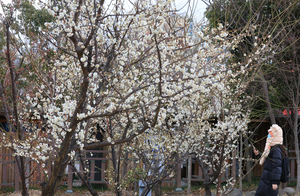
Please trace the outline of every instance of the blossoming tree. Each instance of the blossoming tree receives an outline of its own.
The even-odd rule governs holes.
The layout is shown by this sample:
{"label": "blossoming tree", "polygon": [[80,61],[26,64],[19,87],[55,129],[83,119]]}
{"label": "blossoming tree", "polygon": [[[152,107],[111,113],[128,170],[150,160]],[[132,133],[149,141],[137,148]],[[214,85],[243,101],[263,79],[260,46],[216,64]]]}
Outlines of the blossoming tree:
{"label": "blossoming tree", "polygon": [[[165,28],[167,22],[175,12],[172,8],[172,0],[164,1],[160,0],[154,1],[147,0],[131,1],[129,7],[121,0],[111,1],[98,0],[90,1],[64,1],[41,2],[39,6],[48,10],[55,20],[45,24],[47,28],[39,33],[47,43],[45,53],[51,53],[51,60],[46,62],[48,68],[36,65],[34,70],[29,73],[36,79],[32,81],[33,90],[21,99],[19,104],[21,124],[31,129],[22,140],[15,138],[10,147],[16,150],[15,154],[30,157],[38,162],[42,163],[43,170],[47,178],[41,183],[42,189],[42,195],[54,195],[63,176],[67,164],[75,158],[76,152],[96,147],[111,146],[133,142],[139,138],[143,140],[156,137],[167,138],[160,145],[171,151],[177,149],[181,139],[173,128],[168,131],[174,132],[174,137],[161,136],[161,128],[166,122],[167,118],[171,118],[174,123],[185,122],[186,118],[193,117],[191,111],[196,113],[197,105],[193,106],[192,110],[187,109],[188,103],[206,104],[213,101],[211,93],[217,88],[221,88],[224,81],[232,76],[232,69],[242,68],[241,73],[250,66],[249,61],[241,64],[233,64],[229,67],[220,65],[229,55],[228,51],[235,47],[244,35],[229,36],[220,25],[220,33],[216,34],[216,28],[211,32],[213,36],[206,36],[200,30],[198,36],[202,39],[202,43],[193,41],[187,33],[186,20],[179,29]],[[105,140],[97,141],[93,136],[97,123],[101,126]],[[32,56],[24,56],[24,63],[29,64],[36,61]],[[194,132],[188,132],[189,136],[182,137],[187,141],[194,136]],[[30,119],[40,122],[38,127],[25,119]],[[179,152],[186,152],[189,148],[182,148]],[[121,195],[117,185],[116,194]],[[174,138],[176,147],[172,148]]]}
{"label": "blossoming tree", "polygon": [[[248,99],[241,96],[249,83],[255,74],[249,71],[247,67],[254,67],[260,62],[250,62],[251,58],[243,64],[238,66],[232,65],[224,65],[232,55],[227,51],[239,42],[239,40],[233,41],[224,30],[221,24],[218,29],[214,29],[212,33],[207,30],[203,31],[199,30],[194,33],[199,37],[198,44],[203,46],[193,50],[184,52],[192,55],[196,63],[186,63],[185,67],[179,71],[183,76],[188,75],[182,85],[190,88],[188,93],[180,95],[180,99],[172,99],[160,110],[165,111],[165,116],[159,126],[155,126],[148,130],[146,134],[137,136],[128,147],[130,152],[133,152],[134,157],[142,162],[144,173],[138,177],[143,181],[145,188],[142,195],[146,195],[153,187],[159,184],[167,177],[173,177],[176,170],[177,164],[186,159],[188,155],[196,155],[196,159],[204,172],[206,194],[211,194],[210,189],[210,184],[220,182],[220,177],[232,163],[231,159],[235,159],[232,151],[236,150],[237,141],[240,135],[246,131],[249,120],[248,112],[246,108]],[[226,187],[222,187],[218,183],[218,194],[232,190],[236,182],[231,178],[229,178]],[[262,49],[258,48],[255,53],[251,54],[252,59],[258,59]],[[207,55],[201,59],[204,50],[212,56]],[[195,69],[198,76],[191,76]],[[223,52],[217,53],[221,48]],[[208,173],[211,169],[214,173]],[[218,43],[222,39],[222,44]],[[244,102],[240,102],[242,98]]]}
{"label": "blossoming tree", "polygon": [[[6,119],[6,126],[0,126],[1,142],[1,148],[3,145],[14,152],[20,141],[24,141],[29,130],[28,124],[34,122],[29,118],[23,119],[21,114],[24,110],[20,104],[22,101],[22,96],[27,92],[29,93],[34,91],[26,80],[33,80],[33,77],[29,76],[28,72],[34,69],[34,63],[41,64],[46,60],[44,50],[38,47],[46,42],[42,42],[37,43],[33,32],[29,30],[32,26],[22,20],[29,16],[28,12],[33,8],[29,6],[26,10],[26,3],[18,1],[17,3],[13,2],[11,4],[5,5],[1,2],[2,13],[0,15],[1,25],[2,27],[0,33],[1,38],[0,51],[1,51],[0,58],[1,63],[0,72],[0,109],[3,113]],[[22,195],[28,195],[29,180],[37,169],[37,167],[32,165],[30,169],[30,158],[21,153],[17,156],[15,156],[16,166],[9,165],[14,172],[20,176],[22,191]],[[46,21],[50,19],[50,15],[40,10],[39,12],[39,21]],[[28,64],[28,60],[32,60],[34,55],[40,56],[35,61],[31,61]],[[20,14],[15,14],[19,11],[24,14],[23,17],[19,18]],[[35,27],[38,28],[41,24],[37,22]],[[24,62],[25,57],[28,57],[27,63]],[[30,44],[28,44],[28,40],[32,40]],[[23,120],[28,121],[24,124],[23,124]]]}

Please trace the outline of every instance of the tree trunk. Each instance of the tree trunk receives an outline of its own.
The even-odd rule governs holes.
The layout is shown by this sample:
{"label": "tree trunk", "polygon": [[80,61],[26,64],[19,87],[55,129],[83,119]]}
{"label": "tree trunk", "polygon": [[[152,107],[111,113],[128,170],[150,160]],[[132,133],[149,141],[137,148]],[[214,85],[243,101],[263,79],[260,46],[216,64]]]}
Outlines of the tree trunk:
{"label": "tree trunk", "polygon": [[[18,138],[19,140],[23,140],[23,130],[21,130],[19,121],[18,110],[16,83],[16,77],[15,72],[12,61],[11,62],[10,49],[10,35],[9,31],[10,27],[9,21],[5,21],[6,33],[7,48],[7,52],[6,52],[9,69],[10,70],[11,84],[13,107],[13,113],[14,119],[16,126],[17,129],[16,130],[18,134]],[[28,196],[28,190],[26,187],[26,180],[25,170],[24,157],[20,156],[18,160],[19,160],[19,164],[18,165],[20,173],[22,186],[22,196]]]}
{"label": "tree trunk", "polygon": [[146,184],[144,189],[142,193],[141,192],[140,196],[147,196],[147,195],[150,191],[150,187]]}
{"label": "tree trunk", "polygon": [[299,148],[298,131],[298,108],[293,107],[296,109],[291,113],[294,113],[293,125],[293,129],[294,139],[295,149],[297,164],[297,181],[296,192],[299,193],[300,191],[300,157]]}
{"label": "tree trunk", "polygon": [[[252,154],[250,150],[251,150],[253,149],[249,148],[248,149],[245,153],[247,159],[246,162],[247,160],[246,165],[246,171],[249,171],[247,175],[247,181],[250,185],[252,182],[252,178],[253,170],[251,169],[252,167],[252,161],[248,160],[251,159],[252,159]],[[250,145],[249,144],[249,140],[247,139],[245,143],[246,146]]]}
{"label": "tree trunk", "polygon": [[235,148],[232,152],[232,158],[233,156],[232,164],[233,164],[232,168],[232,172],[230,173],[232,173],[232,177],[234,181],[235,184],[236,180],[237,172],[236,174],[237,169],[237,165],[236,154],[236,150]]}
{"label": "tree trunk", "polygon": [[[137,194],[138,196],[139,190],[138,183],[138,179],[136,178],[134,178],[133,186],[134,190],[134,194]],[[136,168],[136,165],[134,157],[132,157],[132,160],[133,168]]]}
{"label": "tree trunk", "polygon": [[[118,153],[117,153],[114,145],[111,146],[111,151],[113,166],[115,172],[114,175],[115,173],[114,180],[115,184],[115,188],[114,193],[115,191],[116,196],[122,196],[122,192],[121,189],[117,188],[120,186],[119,171],[120,172],[119,168],[120,166],[120,160],[117,156]],[[118,158],[118,162],[117,164],[117,160]]]}
{"label": "tree trunk", "polygon": [[[97,192],[97,191],[94,190],[87,176],[88,174],[89,173],[84,173],[84,177],[80,172],[81,171],[78,171],[76,167],[74,162],[72,162],[68,165],[71,166],[73,171],[75,171],[81,180],[88,189],[91,195],[94,196],[99,196]],[[80,160],[82,164],[83,162],[82,157],[80,155]]]}
{"label": "tree trunk", "polygon": [[[30,159],[28,157],[24,157],[25,164],[24,162],[25,166],[25,172],[28,174],[30,174]],[[30,185],[29,182],[30,182],[29,178],[27,178],[25,179],[26,189],[30,190],[28,189],[30,188],[29,185]]]}
{"label": "tree trunk", "polygon": [[276,121],[274,116],[274,112],[273,112],[269,96],[268,85],[266,80],[265,79],[264,75],[262,71],[261,70],[259,74],[262,81],[263,92],[267,108],[267,110],[268,110],[271,122],[271,124],[276,124]]}
{"label": "tree trunk", "polygon": [[24,157],[20,156],[17,156],[16,159],[19,169],[20,172],[22,192],[22,196],[29,196],[27,187],[26,186],[25,169],[24,164],[25,166],[24,161]]}
{"label": "tree trunk", "polygon": [[187,193],[190,194],[191,192],[191,172],[192,168],[190,167],[192,167],[192,163],[191,156],[189,156],[188,161],[188,184]]}
{"label": "tree trunk", "polygon": [[[240,135],[240,147],[239,152],[240,150],[239,165],[239,178],[237,179],[242,179],[242,165],[243,149],[243,137],[241,133]],[[240,180],[239,186],[239,190],[242,191],[242,180]]]}
{"label": "tree trunk", "polygon": [[204,180],[203,185],[205,190],[206,196],[210,196],[212,195],[211,190],[211,186],[209,177],[208,173],[209,171],[209,167],[208,165],[204,163],[203,166],[202,170],[204,175]]}
{"label": "tree trunk", "polygon": [[59,186],[63,176],[64,172],[65,169],[67,164],[62,164],[56,163],[55,165],[54,163],[54,168],[52,171],[51,176],[48,182],[46,183],[42,183],[42,196],[54,196],[58,187]]}
{"label": "tree trunk", "polygon": [[[78,124],[74,123],[72,127],[72,132],[68,132],[65,137],[61,146],[60,152],[54,162],[53,170],[51,170],[51,175],[48,181],[49,182],[45,182],[41,183],[42,189],[42,196],[54,196],[54,195],[58,188],[62,180],[63,176],[65,172],[65,169],[69,161],[70,156],[69,158],[68,154],[69,148],[73,134]],[[77,115],[77,113],[74,114]]]}
{"label": "tree trunk", "polygon": [[[155,196],[161,196],[161,186],[162,182],[160,181],[158,181],[154,187],[154,192]],[[158,159],[159,155],[157,155],[157,160],[155,162],[155,166],[156,168],[159,168],[160,165],[160,159],[159,157]],[[158,179],[162,178],[161,177],[160,170],[158,169],[157,172],[158,172],[157,175]],[[152,175],[156,175],[154,172]]]}
{"label": "tree trunk", "polygon": [[205,192],[205,196],[212,196],[210,185],[204,185]]}
{"label": "tree trunk", "polygon": [[161,196],[162,195],[161,192],[161,184],[162,184],[160,180],[155,186],[154,190],[155,196]]}

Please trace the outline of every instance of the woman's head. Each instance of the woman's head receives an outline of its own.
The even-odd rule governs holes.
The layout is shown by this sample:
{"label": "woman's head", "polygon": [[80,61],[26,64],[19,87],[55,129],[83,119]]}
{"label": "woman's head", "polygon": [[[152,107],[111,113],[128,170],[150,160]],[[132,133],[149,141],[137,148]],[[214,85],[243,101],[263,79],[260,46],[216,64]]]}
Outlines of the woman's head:
{"label": "woman's head", "polygon": [[283,144],[283,135],[282,128],[276,124],[273,124],[268,131],[268,136],[267,140],[269,140],[268,142],[270,146],[273,146],[279,144]]}
{"label": "woman's head", "polygon": [[260,161],[260,163],[262,166],[266,158],[269,154],[271,147],[276,145],[278,144],[282,145],[283,143],[283,136],[281,127],[276,124],[273,124],[268,131],[268,136],[266,142],[265,148]]}

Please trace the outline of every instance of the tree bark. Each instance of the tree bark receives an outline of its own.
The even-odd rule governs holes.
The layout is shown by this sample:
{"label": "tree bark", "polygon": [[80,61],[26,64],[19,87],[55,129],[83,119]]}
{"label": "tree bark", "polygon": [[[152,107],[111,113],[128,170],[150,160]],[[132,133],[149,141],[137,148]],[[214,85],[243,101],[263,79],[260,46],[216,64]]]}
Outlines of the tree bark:
{"label": "tree bark", "polygon": [[296,110],[292,112],[294,113],[293,127],[292,130],[293,128],[294,139],[295,149],[297,164],[297,181],[296,192],[299,193],[300,191],[300,155],[299,148],[298,131],[298,108],[293,108]]}
{"label": "tree bark", "polygon": [[[53,196],[58,188],[63,177],[64,172],[69,160],[68,152],[70,151],[70,145],[73,134],[77,126],[77,123],[74,123],[72,127],[72,131],[67,133],[64,140],[63,141],[60,151],[57,157],[54,162],[53,171],[52,169],[50,180],[46,183],[41,183],[42,187],[42,196]],[[78,112],[75,112],[74,116],[76,116]]]}
{"label": "tree bark", "polygon": [[[246,162],[247,160],[246,165],[246,171],[249,171],[247,175],[247,181],[250,185],[252,183],[252,179],[253,171],[251,168],[252,168],[252,161],[248,160],[252,158],[252,153],[250,152],[253,152],[249,150],[252,148],[248,148],[248,149],[245,153],[245,155],[247,159]],[[249,142],[247,138],[245,144],[247,147],[249,144]]]}
{"label": "tree bark", "polygon": [[205,196],[212,196],[211,189],[210,185],[204,185],[205,192]]}
{"label": "tree bark", "polygon": [[209,166],[208,165],[204,163],[203,165],[204,166],[200,168],[202,169],[204,176],[204,183],[203,183],[206,195],[206,196],[210,196],[212,195],[211,190],[210,178],[208,174],[209,170]]}
{"label": "tree bark", "polygon": [[154,190],[155,194],[155,196],[161,196],[162,195],[161,190],[161,184],[162,184],[160,180],[155,186]]}
{"label": "tree bark", "polygon": [[85,177],[81,175],[83,174],[80,173],[80,171],[78,171],[73,162],[72,164],[71,162],[70,166],[71,166],[73,171],[76,171],[77,174],[81,180],[88,189],[91,194],[91,195],[96,196],[98,196],[97,190],[96,192],[91,185],[90,181],[86,178],[86,175]]}
{"label": "tree bark", "polygon": [[[14,68],[11,60],[10,51],[10,35],[9,31],[10,27],[9,21],[5,21],[6,32],[7,50],[6,55],[7,53],[7,59],[10,72],[12,89],[13,112],[13,115],[17,130],[18,138],[19,140],[23,140],[23,133],[21,130],[19,120],[17,103],[17,99],[16,82],[15,84],[16,77]],[[26,187],[26,179],[25,170],[24,157],[20,156],[18,160],[18,158],[15,160],[19,161],[18,165],[20,173],[22,186],[22,196],[28,196],[28,191]],[[13,130],[14,128],[13,127],[15,126],[12,126]]]}
{"label": "tree bark", "polygon": [[192,165],[191,161],[192,163],[191,156],[189,156],[188,161],[188,184],[187,193],[190,194],[191,192],[191,171],[192,167],[191,169]]}
{"label": "tree bark", "polygon": [[[119,168],[120,164],[119,166],[120,159],[118,159],[117,154],[119,153],[117,153],[114,145],[112,145],[111,148],[112,154],[111,152],[112,158],[113,166],[115,173],[114,179],[115,185],[116,186],[114,191],[116,195],[117,196],[122,196],[122,191],[118,188],[120,184],[119,179],[119,172],[120,172],[118,168]],[[117,159],[119,160],[117,164]]]}
{"label": "tree bark", "polygon": [[[239,152],[240,150],[239,165],[239,179],[243,178],[242,177],[242,165],[243,149],[243,137],[241,133],[240,135],[240,147]],[[242,180],[240,180],[239,186],[239,190],[242,191]]]}
{"label": "tree bark", "polygon": [[150,187],[146,184],[145,183],[145,187],[143,191],[140,195],[141,196],[147,196],[147,195],[150,191]]}
{"label": "tree bark", "polygon": [[260,73],[259,74],[262,81],[263,92],[265,100],[265,101],[269,115],[270,116],[271,124],[276,124],[276,122],[273,110],[272,111],[271,101],[270,103],[269,93],[267,81],[266,81],[263,73],[260,69]]}

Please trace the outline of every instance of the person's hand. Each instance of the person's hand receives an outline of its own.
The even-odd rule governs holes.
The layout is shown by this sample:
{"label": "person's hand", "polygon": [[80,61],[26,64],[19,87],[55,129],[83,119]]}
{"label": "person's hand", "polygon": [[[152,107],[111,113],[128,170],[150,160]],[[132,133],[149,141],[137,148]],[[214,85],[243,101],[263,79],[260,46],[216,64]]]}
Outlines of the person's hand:
{"label": "person's hand", "polygon": [[255,153],[256,157],[259,153],[253,146],[254,155]]}
{"label": "person's hand", "polygon": [[278,187],[278,185],[276,184],[272,184],[273,191],[274,189],[275,191]]}

